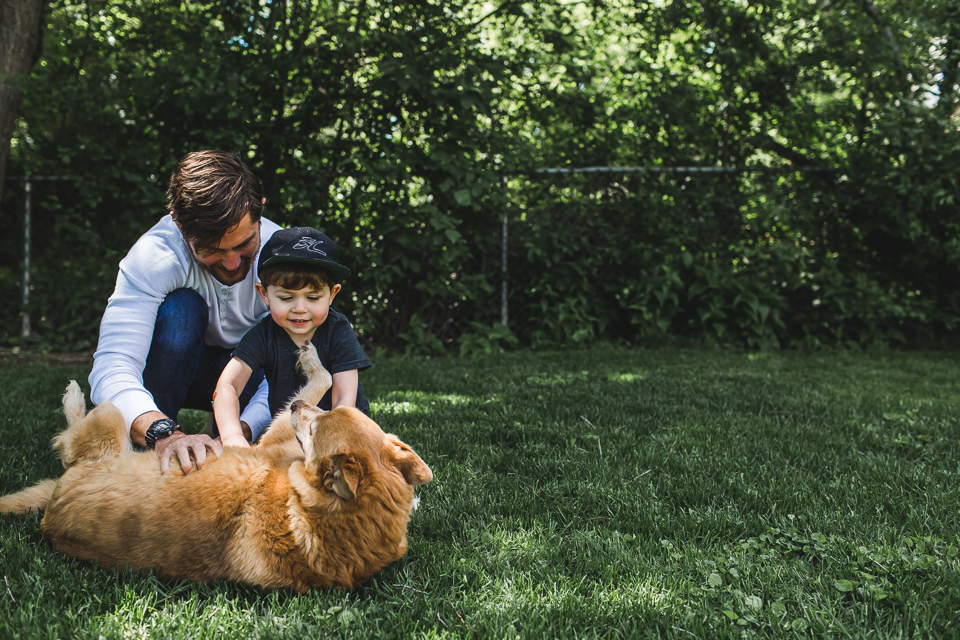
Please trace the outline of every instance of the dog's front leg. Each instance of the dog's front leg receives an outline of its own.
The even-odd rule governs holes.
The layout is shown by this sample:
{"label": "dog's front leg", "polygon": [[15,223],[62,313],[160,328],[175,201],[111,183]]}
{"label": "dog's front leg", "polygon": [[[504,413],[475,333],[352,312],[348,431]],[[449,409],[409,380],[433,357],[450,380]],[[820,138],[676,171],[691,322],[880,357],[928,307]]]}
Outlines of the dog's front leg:
{"label": "dog's front leg", "polygon": [[318,405],[323,396],[332,387],[332,377],[322,364],[314,346],[309,341],[299,349],[297,365],[306,377],[306,382],[289,401],[284,409],[276,415],[259,441],[259,446],[266,447],[282,445],[289,449],[290,453],[302,457],[302,452],[296,441],[291,425],[291,416],[289,408],[294,402],[301,400],[313,406]]}

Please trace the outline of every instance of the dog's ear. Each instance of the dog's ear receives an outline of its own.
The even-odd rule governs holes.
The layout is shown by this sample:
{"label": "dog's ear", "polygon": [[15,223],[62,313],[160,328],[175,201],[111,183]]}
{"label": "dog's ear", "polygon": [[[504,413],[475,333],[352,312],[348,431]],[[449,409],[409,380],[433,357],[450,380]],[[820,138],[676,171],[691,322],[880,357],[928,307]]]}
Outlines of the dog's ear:
{"label": "dog's ear", "polygon": [[324,487],[346,500],[351,500],[355,498],[361,474],[361,466],[353,455],[347,454],[339,454],[330,457],[324,476]]}
{"label": "dog's ear", "polygon": [[396,467],[409,485],[420,485],[431,481],[433,477],[432,471],[416,453],[407,445],[391,434],[388,434],[385,446],[392,449],[391,456]]}

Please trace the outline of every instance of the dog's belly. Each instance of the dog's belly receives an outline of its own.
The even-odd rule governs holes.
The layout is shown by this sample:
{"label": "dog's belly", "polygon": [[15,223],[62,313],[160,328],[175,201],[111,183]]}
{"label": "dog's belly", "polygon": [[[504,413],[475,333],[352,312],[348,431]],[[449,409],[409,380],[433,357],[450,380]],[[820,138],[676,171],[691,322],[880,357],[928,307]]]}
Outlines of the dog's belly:
{"label": "dog's belly", "polygon": [[[106,566],[158,568],[163,577],[179,577],[199,581],[214,579],[240,579],[234,558],[237,552],[236,538],[251,540],[249,505],[251,496],[256,497],[255,483],[273,471],[255,456],[228,453],[185,477],[178,468],[161,476],[155,453],[143,453],[98,464],[82,463],[70,468],[61,479],[47,507],[41,526],[43,536],[66,554]],[[244,548],[248,554],[258,552],[251,543]]]}

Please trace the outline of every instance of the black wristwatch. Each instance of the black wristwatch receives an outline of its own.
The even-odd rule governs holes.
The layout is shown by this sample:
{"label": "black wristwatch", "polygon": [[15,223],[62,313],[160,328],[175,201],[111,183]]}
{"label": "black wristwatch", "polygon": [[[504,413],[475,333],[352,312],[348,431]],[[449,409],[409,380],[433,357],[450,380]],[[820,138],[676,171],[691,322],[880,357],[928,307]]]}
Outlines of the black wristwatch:
{"label": "black wristwatch", "polygon": [[169,418],[163,418],[155,421],[149,426],[145,434],[145,446],[149,449],[154,449],[157,441],[171,436],[176,431],[180,430],[180,426],[173,420]]}

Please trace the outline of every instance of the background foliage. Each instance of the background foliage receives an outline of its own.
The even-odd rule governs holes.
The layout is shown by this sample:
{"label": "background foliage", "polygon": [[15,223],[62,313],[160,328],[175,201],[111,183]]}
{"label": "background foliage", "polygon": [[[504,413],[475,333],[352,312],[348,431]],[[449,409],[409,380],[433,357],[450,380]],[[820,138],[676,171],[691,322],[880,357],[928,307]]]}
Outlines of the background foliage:
{"label": "background foliage", "polygon": [[[958,53],[956,3],[885,0],[881,2],[544,2],[455,0],[443,2],[163,2],[92,0],[51,3],[41,60],[27,84],[7,174],[71,175],[72,181],[42,183],[35,190],[31,315],[37,340],[54,349],[91,348],[118,262],[134,240],[163,214],[165,178],[182,154],[202,147],[240,150],[267,189],[267,216],[281,223],[319,226],[337,240],[355,273],[339,303],[369,344],[421,353],[494,351],[517,341],[533,345],[612,340],[772,347],[886,344],[920,346],[948,344],[960,314],[956,286],[960,253],[955,195],[960,169],[960,135],[955,118]],[[23,194],[9,181],[1,207],[0,295],[19,300]],[[662,173],[542,175],[531,168],[592,166],[788,168],[837,167],[837,173]],[[500,329],[501,219],[509,218],[508,277],[512,332]],[[0,309],[0,342],[18,343],[18,304]]]}

